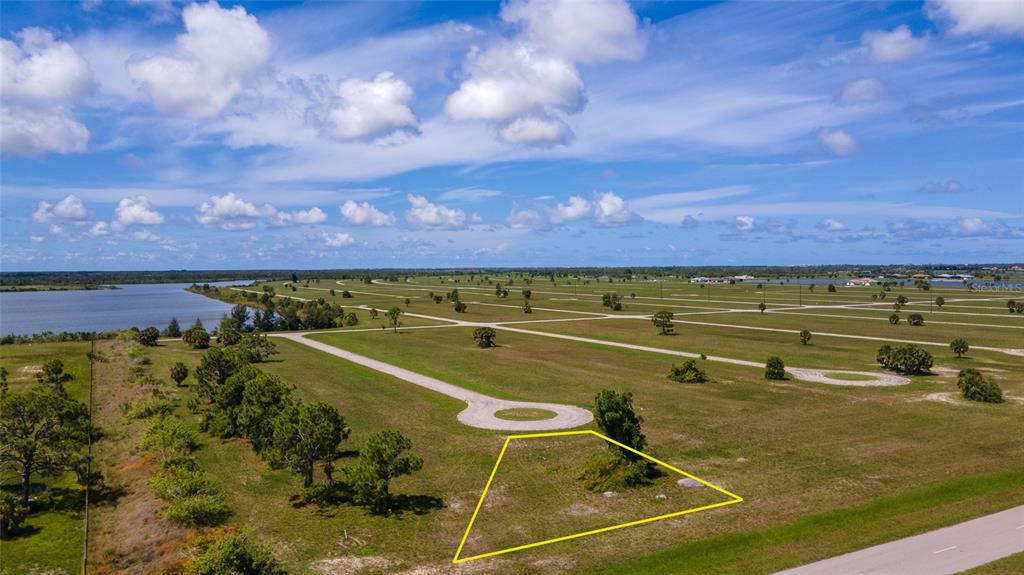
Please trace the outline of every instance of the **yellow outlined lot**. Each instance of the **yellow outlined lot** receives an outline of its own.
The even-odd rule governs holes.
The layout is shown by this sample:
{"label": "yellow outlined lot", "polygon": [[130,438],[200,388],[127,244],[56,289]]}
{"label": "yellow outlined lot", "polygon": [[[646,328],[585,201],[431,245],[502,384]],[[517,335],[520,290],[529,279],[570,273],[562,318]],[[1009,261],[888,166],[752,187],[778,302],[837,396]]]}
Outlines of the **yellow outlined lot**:
{"label": "yellow outlined lot", "polygon": [[[452,562],[456,564],[532,548],[563,541],[652,522],[742,502],[741,497],[691,474],[670,465],[651,456],[634,449],[593,430],[567,431],[517,435],[511,435],[507,437],[457,549]],[[731,498],[722,502],[675,512],[550,539],[461,558],[461,553],[475,522],[510,442],[515,439],[524,439],[569,436],[579,435],[592,435],[638,455],[672,471],[694,480]]]}

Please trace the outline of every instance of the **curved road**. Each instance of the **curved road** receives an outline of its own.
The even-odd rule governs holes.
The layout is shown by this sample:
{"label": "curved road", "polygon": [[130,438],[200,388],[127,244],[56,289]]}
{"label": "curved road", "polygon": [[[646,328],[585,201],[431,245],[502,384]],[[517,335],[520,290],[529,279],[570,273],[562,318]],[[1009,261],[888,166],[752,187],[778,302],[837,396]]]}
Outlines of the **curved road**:
{"label": "curved road", "polygon": [[[511,401],[495,398],[475,392],[384,362],[354,353],[331,345],[306,338],[304,333],[282,333],[270,335],[290,340],[409,382],[467,403],[467,408],[458,414],[458,420],[465,425],[490,430],[515,431],[537,431],[575,428],[589,423],[593,418],[591,412],[578,407],[560,404]],[[555,417],[543,420],[525,421],[505,420],[494,415],[496,411],[512,408],[527,408],[547,410],[556,413]]]}

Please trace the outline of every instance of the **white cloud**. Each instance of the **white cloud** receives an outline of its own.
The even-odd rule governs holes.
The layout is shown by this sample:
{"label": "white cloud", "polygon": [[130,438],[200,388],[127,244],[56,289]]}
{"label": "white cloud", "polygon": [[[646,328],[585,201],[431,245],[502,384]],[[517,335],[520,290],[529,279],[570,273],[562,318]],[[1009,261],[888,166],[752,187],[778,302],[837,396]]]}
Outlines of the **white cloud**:
{"label": "white cloud", "polygon": [[200,206],[196,220],[203,225],[220,227],[225,230],[232,231],[252,229],[260,219],[275,217],[277,210],[269,204],[258,207],[254,204],[237,197],[232,191],[222,196],[214,196]]}
{"label": "white cloud", "polygon": [[629,222],[634,219],[634,215],[628,208],[627,204],[622,198],[611,192],[606,192],[599,195],[594,203],[594,216],[596,225],[610,226],[621,225]]}
{"label": "white cloud", "polygon": [[81,199],[72,194],[65,197],[55,205],[45,201],[39,202],[37,209],[32,215],[32,219],[39,223],[47,222],[54,218],[69,220],[82,220],[88,218],[89,213]]}
{"label": "white cloud", "polygon": [[139,225],[156,225],[164,223],[164,217],[159,213],[151,208],[149,199],[144,196],[140,195],[139,196],[124,198],[120,200],[115,210],[116,216],[116,223],[122,226]]}
{"label": "white cloud", "polygon": [[590,215],[592,210],[591,203],[579,196],[571,196],[566,204],[558,203],[552,211],[550,220],[554,223],[559,223],[581,219]]}
{"label": "white cloud", "polygon": [[573,139],[574,135],[572,131],[566,123],[558,118],[534,115],[517,118],[499,131],[499,138],[506,143],[517,144],[531,144],[544,145],[567,144]]}
{"label": "white cloud", "polygon": [[446,201],[459,201],[478,202],[503,195],[501,191],[497,190],[471,187],[467,187],[448,190],[439,195],[438,199]]}
{"label": "white cloud", "polygon": [[735,216],[735,225],[738,230],[745,231],[753,230],[755,226],[755,219],[750,216]]}
{"label": "white cloud", "polygon": [[128,74],[147,90],[155,106],[162,112],[193,118],[209,118],[217,115],[242,91],[248,78],[266,63],[271,51],[270,39],[255,17],[249,14],[240,6],[223,10],[215,0],[205,4],[191,4],[182,11],[186,32],[177,37],[176,55],[171,56],[135,57],[127,63]]}
{"label": "white cloud", "polygon": [[853,104],[873,102],[881,99],[884,95],[884,86],[881,81],[874,79],[861,79],[849,83],[842,89],[839,100],[842,104]]}
{"label": "white cloud", "polygon": [[855,153],[859,150],[856,140],[846,132],[841,129],[829,129],[823,128],[818,131],[817,136],[821,144],[827,148],[834,154],[840,156],[847,156]]}
{"label": "white cloud", "polygon": [[92,77],[87,64],[68,43],[56,41],[50,32],[37,28],[26,28],[15,34],[18,43],[0,38],[0,135],[0,149],[3,153],[29,157],[36,156],[49,152],[70,153],[85,151],[89,138],[89,130],[71,116],[70,109],[90,86]]}
{"label": "white cloud", "polygon": [[512,228],[518,229],[539,227],[543,225],[543,219],[538,210],[520,210],[516,204],[513,204],[511,211],[505,222]]}
{"label": "white cloud", "polygon": [[281,226],[295,224],[305,224],[310,225],[324,223],[327,219],[327,215],[316,206],[308,210],[299,210],[292,212],[277,212],[273,219],[273,224]]}
{"label": "white cloud", "polygon": [[882,62],[895,62],[905,60],[918,55],[924,52],[928,43],[928,37],[915,37],[909,28],[905,25],[901,25],[890,31],[876,30],[867,31],[862,34],[861,43],[872,59]]}
{"label": "white cloud", "polygon": [[90,236],[97,237],[101,237],[106,236],[110,234],[110,230],[109,225],[105,222],[100,221],[93,224],[90,229],[88,233]]}
{"label": "white cloud", "polygon": [[520,32],[513,38],[498,41],[483,50],[474,48],[467,56],[463,68],[466,78],[446,102],[445,109],[448,116],[457,121],[479,120],[498,124],[499,138],[506,143],[551,145],[568,143],[572,138],[572,129],[557,115],[581,111],[586,104],[585,87],[576,64],[639,58],[644,48],[637,26],[637,18],[628,4],[622,0],[589,0],[582,2],[567,0],[515,0],[504,5],[500,14],[503,20],[519,26]]}
{"label": "white cloud", "polygon": [[934,181],[927,181],[919,190],[924,193],[939,194],[952,194],[961,192],[963,188],[962,184],[959,181],[951,180],[945,183]]}
{"label": "white cloud", "polygon": [[952,35],[959,36],[991,34],[997,36],[1024,36],[1024,4],[1019,0],[928,0],[924,11],[932,21],[947,23],[953,26],[948,30]]}
{"label": "white cloud", "polygon": [[61,225],[52,224],[49,228],[50,233],[54,235],[58,235],[59,236],[64,234],[64,229]]}
{"label": "white cloud", "polygon": [[31,235],[29,239],[33,242],[39,243],[45,241],[45,237],[43,236],[35,235]]}
{"label": "white cloud", "polygon": [[148,230],[142,230],[133,232],[130,237],[135,240],[140,241],[152,241],[154,242],[162,240],[160,236],[155,234]]}
{"label": "white cloud", "polygon": [[414,94],[410,86],[390,72],[382,72],[371,81],[352,79],[341,82],[338,91],[343,103],[329,113],[329,121],[331,125],[329,132],[335,138],[349,140],[372,138],[386,135],[400,129],[416,129],[418,121],[408,105]]}
{"label": "white cloud", "polygon": [[407,199],[411,207],[406,213],[406,221],[414,226],[443,229],[455,229],[464,227],[466,222],[466,215],[464,211],[447,207],[443,205],[431,203],[427,198],[409,193]]}
{"label": "white cloud", "polygon": [[357,203],[351,200],[347,200],[339,209],[341,214],[350,224],[357,225],[382,226],[390,226],[396,224],[396,219],[394,215],[380,211],[368,202]]}
{"label": "white cloud", "polygon": [[356,241],[349,234],[341,232],[330,234],[324,231],[321,236],[325,244],[331,247],[339,247],[353,244]]}
{"label": "white cloud", "polygon": [[835,219],[831,218],[826,218],[818,223],[818,228],[828,232],[837,232],[846,230],[846,225],[839,221]]}

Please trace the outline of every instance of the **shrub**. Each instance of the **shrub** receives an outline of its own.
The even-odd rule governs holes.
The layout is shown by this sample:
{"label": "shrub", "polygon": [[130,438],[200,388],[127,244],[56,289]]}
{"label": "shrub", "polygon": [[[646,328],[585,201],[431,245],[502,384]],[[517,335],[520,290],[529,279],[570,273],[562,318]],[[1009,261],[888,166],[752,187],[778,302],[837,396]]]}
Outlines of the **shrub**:
{"label": "shrub", "polygon": [[998,384],[990,377],[983,374],[977,370],[972,368],[967,368],[959,372],[957,384],[964,398],[969,400],[990,403],[999,403],[1003,402],[1002,391]]}
{"label": "shrub", "polygon": [[474,330],[473,337],[479,347],[486,348],[495,347],[494,340],[496,336],[496,332],[493,328],[487,327],[479,327]]}
{"label": "shrub", "polygon": [[182,499],[168,505],[163,511],[163,515],[169,519],[191,528],[216,526],[224,522],[231,515],[231,510],[221,495],[203,495]]}
{"label": "shrub", "polygon": [[126,418],[131,419],[145,419],[157,415],[169,415],[173,410],[174,406],[172,402],[162,397],[154,397],[147,399],[138,401],[126,405],[123,411]]}
{"label": "shrub", "polygon": [[453,308],[455,312],[459,313],[463,313],[467,310],[467,305],[464,303],[460,301],[456,300]]}
{"label": "shrub", "polygon": [[18,533],[29,513],[29,507],[22,504],[21,499],[16,495],[6,490],[0,490],[0,536],[5,537],[18,534]]}
{"label": "shrub", "polygon": [[168,416],[162,418],[150,426],[146,433],[142,445],[143,449],[157,455],[162,461],[166,462],[178,457],[187,456],[198,447],[198,440],[196,431],[190,428],[181,420],[173,416]]}
{"label": "shrub", "polygon": [[353,297],[351,293],[347,290],[344,290],[342,293],[342,297],[345,298],[351,298]]}
{"label": "shrub", "polygon": [[284,575],[285,571],[274,557],[270,548],[243,533],[228,532],[224,533],[203,535],[196,539],[191,550],[191,557],[184,566],[184,575],[221,575],[229,573],[251,575]]}
{"label": "shrub", "polygon": [[924,319],[922,315],[918,313],[914,313],[909,315],[907,319],[908,323],[912,326],[920,326],[924,325]]}
{"label": "shrub", "polygon": [[183,362],[176,362],[170,369],[170,376],[175,383],[180,386],[184,380],[189,376],[189,368]]}
{"label": "shrub", "polygon": [[956,354],[958,358],[965,354],[969,351],[969,345],[966,339],[958,337],[951,341],[950,345],[950,349]]}
{"label": "shrub", "polygon": [[358,316],[354,312],[350,312],[344,315],[344,325],[349,327],[354,326],[359,324]]}
{"label": "shrub", "polygon": [[812,336],[811,331],[804,329],[806,330],[801,330],[799,334],[800,342],[805,345],[811,340]]}
{"label": "shrub", "polygon": [[651,483],[651,468],[645,460],[639,459],[628,459],[612,454],[606,454],[590,461],[584,468],[578,477],[587,489],[594,492],[619,491],[642,486]]}
{"label": "shrub", "polygon": [[210,336],[203,327],[195,326],[183,332],[182,340],[193,349],[205,349],[209,347],[210,341]]}
{"label": "shrub", "polygon": [[896,325],[898,324],[900,320],[900,316],[898,314],[894,313],[889,316],[889,323],[892,325]]}
{"label": "shrub", "polygon": [[893,348],[885,344],[879,348],[876,359],[883,367],[905,375],[927,374],[934,363],[930,353],[913,344],[907,344]]}
{"label": "shrub", "polygon": [[170,503],[162,512],[166,517],[189,527],[213,526],[225,521],[230,514],[230,510],[218,488],[214,484],[208,475],[196,469],[192,463],[179,466],[173,465],[157,472],[149,481],[150,488],[157,497]]}
{"label": "shrub", "polygon": [[695,360],[689,359],[680,366],[673,365],[668,376],[669,379],[683,383],[703,383],[707,381],[707,377],[704,371],[699,368]]}
{"label": "shrub", "polygon": [[156,346],[161,332],[155,327],[150,326],[137,333],[136,341],[142,345],[147,346]]}
{"label": "shrub", "polygon": [[770,380],[786,380],[784,363],[778,356],[773,356],[767,359],[764,378]]}

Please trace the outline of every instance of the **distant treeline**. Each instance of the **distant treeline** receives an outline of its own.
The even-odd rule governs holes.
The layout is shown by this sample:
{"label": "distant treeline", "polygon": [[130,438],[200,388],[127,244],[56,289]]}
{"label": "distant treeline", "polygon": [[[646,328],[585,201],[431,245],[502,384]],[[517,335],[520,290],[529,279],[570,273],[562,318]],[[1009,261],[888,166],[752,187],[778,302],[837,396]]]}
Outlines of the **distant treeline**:
{"label": "distant treeline", "polygon": [[500,268],[493,267],[416,269],[406,268],[296,270],[207,270],[34,272],[0,272],[0,286],[39,285],[98,285],[152,283],[208,283],[222,281],[255,280],[339,279],[382,278],[394,280],[407,277],[468,274],[517,274],[521,276],[550,277],[582,276],[587,277],[637,278],[670,276],[683,277],[749,275],[766,278],[854,277],[868,275],[928,273],[968,273],[977,277],[1009,276],[1015,274],[1008,269],[1015,264],[938,264],[869,266],[848,264],[820,266],[658,266],[546,268],[542,267]]}

